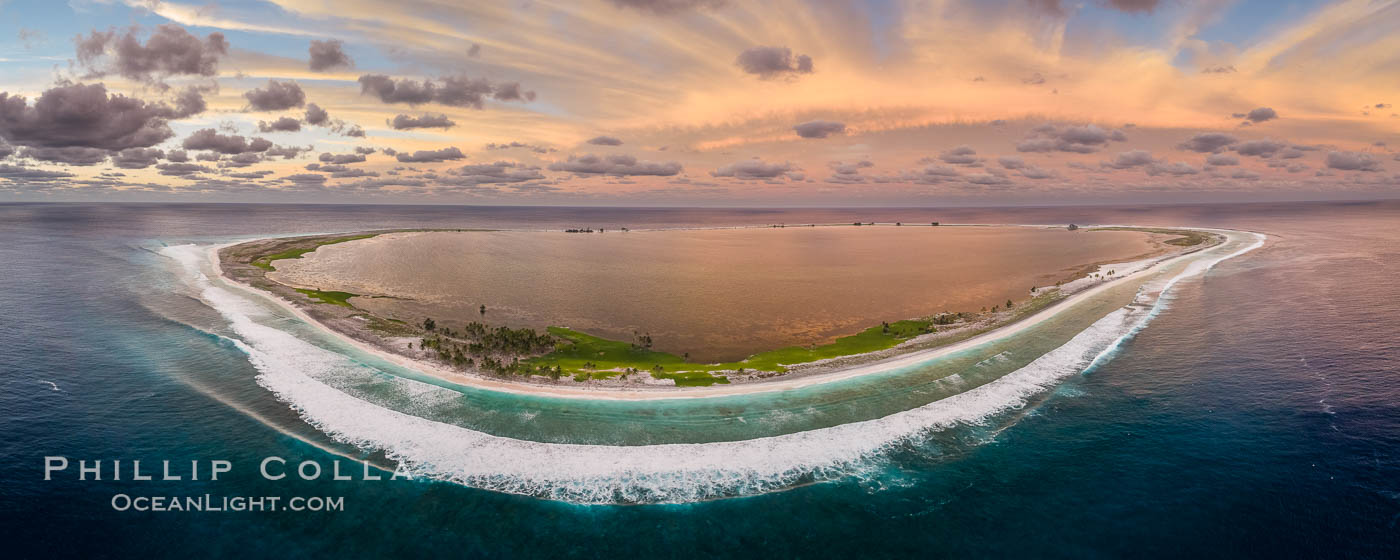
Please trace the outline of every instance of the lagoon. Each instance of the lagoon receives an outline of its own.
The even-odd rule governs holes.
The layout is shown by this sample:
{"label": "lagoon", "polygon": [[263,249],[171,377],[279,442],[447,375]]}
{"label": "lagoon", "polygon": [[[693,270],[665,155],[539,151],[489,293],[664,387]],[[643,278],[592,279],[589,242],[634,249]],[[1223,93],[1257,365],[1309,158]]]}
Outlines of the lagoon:
{"label": "lagoon", "polygon": [[517,327],[565,326],[611,339],[626,340],[649,333],[657,349],[706,361],[736,360],[766,350],[796,345],[823,344],[880,323],[945,312],[972,311],[1030,298],[1030,287],[1043,287],[1084,274],[1093,264],[1131,261],[1161,252],[1166,235],[1129,231],[1069,231],[1063,228],[1004,226],[845,226],[629,231],[566,233],[555,231],[405,232],[325,246],[301,258],[278,261],[270,278],[293,286],[374,296],[353,298],[354,305],[376,314],[416,322],[427,316],[449,324],[476,320]]}

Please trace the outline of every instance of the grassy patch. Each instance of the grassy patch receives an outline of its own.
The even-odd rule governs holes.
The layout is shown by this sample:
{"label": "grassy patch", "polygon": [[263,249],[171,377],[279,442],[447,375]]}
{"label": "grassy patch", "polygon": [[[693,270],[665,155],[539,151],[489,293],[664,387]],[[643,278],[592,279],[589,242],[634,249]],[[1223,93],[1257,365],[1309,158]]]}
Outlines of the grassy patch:
{"label": "grassy patch", "polygon": [[561,368],[565,373],[579,380],[615,377],[627,373],[628,369],[650,372],[652,378],[673,379],[679,386],[704,386],[716,383],[729,383],[725,377],[714,372],[739,369],[776,372],[785,372],[789,365],[886,349],[915,336],[933,331],[932,322],[924,320],[905,320],[869,328],[857,334],[840,338],[829,344],[809,347],[790,347],[760,353],[738,362],[707,364],[689,362],[680,356],[638,347],[630,343],[606,339],[561,327],[549,327],[549,332],[562,340],[552,352],[526,361],[531,365]]}
{"label": "grassy patch", "polygon": [[383,318],[376,315],[366,313],[361,315],[367,322],[367,327],[373,330],[392,336],[411,336],[418,335],[420,331],[401,320]]}
{"label": "grassy patch", "polygon": [[734,365],[751,369],[782,372],[787,370],[784,366],[887,349],[897,345],[907,339],[926,333],[934,332],[932,322],[924,320],[903,320],[869,328],[857,334],[839,338],[828,344],[818,346],[802,347],[795,346],[762,352]]}
{"label": "grassy patch", "polygon": [[549,334],[561,339],[552,352],[526,361],[528,365],[552,367],[557,366],[577,380],[610,378],[625,374],[628,368],[650,371],[654,377],[675,379],[678,385],[706,386],[715,383],[729,383],[725,377],[713,375],[709,372],[727,369],[718,365],[689,363],[680,356],[637,347],[630,343],[606,339],[561,327],[548,327]]}
{"label": "grassy patch", "polygon": [[274,271],[273,261],[285,259],[297,259],[308,253],[313,252],[321,246],[374,237],[378,234],[362,234],[357,235],[335,238],[317,242],[311,246],[294,248],[277,253],[262,256],[254,260],[249,264],[267,271]]}
{"label": "grassy patch", "polygon": [[296,289],[296,291],[319,303],[332,304],[351,308],[355,307],[349,303],[347,299],[358,296],[354,293],[334,291],[324,291],[301,289]]}

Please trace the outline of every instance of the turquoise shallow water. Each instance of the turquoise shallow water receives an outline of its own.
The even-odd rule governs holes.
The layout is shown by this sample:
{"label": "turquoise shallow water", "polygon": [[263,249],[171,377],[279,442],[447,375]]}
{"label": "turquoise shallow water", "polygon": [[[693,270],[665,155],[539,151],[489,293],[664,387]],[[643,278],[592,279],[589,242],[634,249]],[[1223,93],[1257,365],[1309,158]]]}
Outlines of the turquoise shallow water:
{"label": "turquoise shallow water", "polygon": [[[5,529],[25,557],[54,553],[329,553],[369,555],[412,551],[479,555],[678,556],[740,552],[784,555],[1033,554],[1038,556],[1227,554],[1382,556],[1396,548],[1396,423],[1396,226],[1400,204],[1380,203],[992,210],[805,210],[797,211],[407,208],[400,207],[0,205],[0,313],[0,409],[8,436],[0,446],[7,467],[0,493]],[[1272,244],[1180,286],[1168,309],[1106,361],[984,424],[936,431],[848,469],[809,476],[819,482],[755,496],[672,505],[588,506],[503,494],[440,482],[265,482],[253,468],[266,455],[331,461],[327,449],[359,458],[363,453],[330,440],[254,381],[257,373],[210,308],[180,294],[159,246],[216,242],[240,236],[397,226],[542,227],[588,223],[704,225],[855,221],[1105,222],[1233,227],[1268,231]],[[216,483],[42,481],[44,455],[98,458],[225,458],[246,469]],[[116,513],[107,502],[115,492],[345,496],[348,511],[336,513]],[[801,394],[788,403],[729,403],[755,420],[785,407],[801,420],[769,422],[768,432],[784,433],[816,423],[838,424],[933,399],[910,382],[876,397],[855,390],[814,414]],[[580,430],[569,442],[618,436],[628,443],[731,440],[752,429],[712,418],[697,425],[692,410],[677,412],[675,429],[633,437]],[[635,411],[579,406],[571,414],[603,426]],[[504,432],[527,421],[484,418],[458,418],[460,424]],[[471,410],[496,410],[491,395],[467,395]]]}

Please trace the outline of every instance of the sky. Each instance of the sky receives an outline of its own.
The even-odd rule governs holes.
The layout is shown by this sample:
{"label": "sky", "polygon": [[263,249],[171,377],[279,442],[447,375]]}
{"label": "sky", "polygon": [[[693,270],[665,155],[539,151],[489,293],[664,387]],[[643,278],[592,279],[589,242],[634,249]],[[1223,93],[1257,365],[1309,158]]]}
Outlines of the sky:
{"label": "sky", "polygon": [[773,0],[507,0],[483,2],[328,0],[169,2],[145,0],[0,1],[0,201],[155,201],[702,206],[981,205],[1374,199],[1400,197],[1400,193],[1400,0],[876,0],[867,2]]}

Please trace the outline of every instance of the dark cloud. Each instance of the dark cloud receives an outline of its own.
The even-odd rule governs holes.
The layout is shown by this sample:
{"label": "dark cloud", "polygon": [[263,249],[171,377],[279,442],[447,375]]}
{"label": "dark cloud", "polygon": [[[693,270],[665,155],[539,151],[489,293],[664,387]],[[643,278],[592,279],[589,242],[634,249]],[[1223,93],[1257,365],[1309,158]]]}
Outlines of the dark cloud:
{"label": "dark cloud", "polygon": [[962,165],[977,163],[980,159],[976,157],[976,151],[968,145],[963,145],[945,151],[940,154],[938,159],[946,163]]}
{"label": "dark cloud", "polygon": [[1159,5],[1160,0],[1107,0],[1107,5],[1118,10],[1131,13],[1135,12],[1150,13]]}
{"label": "dark cloud", "polygon": [[1037,180],[1054,178],[1058,175],[1052,171],[1043,169],[1037,166],[1029,165],[1019,170],[1020,174],[1024,177]]}
{"label": "dark cloud", "polygon": [[333,39],[324,41],[312,40],[309,47],[309,67],[312,71],[319,72],[338,67],[349,67],[353,66],[351,59],[343,51],[343,41]]}
{"label": "dark cloud", "polygon": [[867,160],[861,160],[854,162],[830,162],[829,165],[832,171],[832,175],[827,179],[827,183],[848,184],[856,184],[868,182],[868,177],[861,175],[861,170],[874,167],[874,163]]}
{"label": "dark cloud", "polygon": [[244,93],[251,109],[257,111],[279,111],[305,105],[306,95],[297,83],[290,81],[269,80],[267,87],[250,90]]}
{"label": "dark cloud", "polygon": [[1332,151],[1327,154],[1325,161],[1328,168],[1347,171],[1359,171],[1374,172],[1382,170],[1381,163],[1370,154],[1358,152]]}
{"label": "dark cloud", "polygon": [[[1100,5],[1128,13],[1150,13],[1160,4],[1160,0],[1099,0]],[[1027,0],[1028,4],[1039,11],[1052,16],[1061,17],[1067,16],[1069,12],[1061,0]]]}
{"label": "dark cloud", "polygon": [[776,163],[768,163],[758,159],[750,159],[733,163],[714,170],[710,174],[716,177],[730,177],[738,179],[769,179],[776,178],[794,171],[794,167],[790,162]]}
{"label": "dark cloud", "polygon": [[30,107],[25,98],[0,92],[0,137],[17,146],[46,147],[85,147],[114,151],[135,147],[150,147],[170,138],[174,134],[165,121],[180,115],[179,111],[162,104],[153,104],[117,94],[109,95],[102,84],[61,84],[46,91]]}
{"label": "dark cloud", "polygon": [[358,163],[366,161],[366,155],[358,152],[354,153],[338,154],[327,153],[320,154],[318,161],[335,165],[340,165],[352,163]]}
{"label": "dark cloud", "polygon": [[589,144],[595,145],[616,146],[622,145],[623,141],[617,138],[609,136],[598,136],[585,141]]}
{"label": "dark cloud", "polygon": [[240,135],[229,135],[219,134],[215,129],[209,128],[196,131],[183,141],[182,146],[185,150],[206,151],[215,152],[220,154],[233,155],[249,152],[263,152],[273,147],[271,142],[262,138],[254,138],[250,140]]}
{"label": "dark cloud", "polygon": [[0,164],[0,179],[6,179],[11,181],[34,182],[45,182],[76,177],[72,173],[57,171],[50,171],[30,168],[8,164]]}
{"label": "dark cloud", "polygon": [[230,156],[224,159],[218,164],[220,168],[244,168],[264,161],[263,155],[251,152],[247,152]]}
{"label": "dark cloud", "polygon": [[974,173],[963,176],[963,180],[970,184],[987,186],[1004,185],[1012,184],[1012,182],[1008,177],[994,173]]}
{"label": "dark cloud", "polygon": [[1233,166],[1238,165],[1240,161],[1239,158],[1233,155],[1224,153],[1214,153],[1206,157],[1206,163],[1213,166]]}
{"label": "dark cloud", "polygon": [[301,120],[285,116],[271,122],[260,121],[258,127],[260,132],[266,133],[277,132],[293,132],[301,130]]}
{"label": "dark cloud", "polygon": [[112,30],[105,32],[92,31],[86,38],[79,36],[76,41],[78,62],[94,76],[116,73],[126,78],[151,83],[168,76],[216,76],[219,58],[227,54],[230,45],[221,33],[215,32],[202,39],[177,25],[165,24],[157,27],[143,45],[137,37],[137,28],[122,33]]}
{"label": "dark cloud", "polygon": [[490,143],[484,146],[486,150],[502,150],[518,148],[528,149],[533,152],[541,154],[555,152],[555,149],[542,146],[513,141],[509,143]]}
{"label": "dark cloud", "polygon": [[280,157],[283,159],[290,159],[298,157],[302,153],[310,151],[313,147],[309,146],[302,147],[296,146],[274,146],[263,152],[265,158]]}
{"label": "dark cloud", "polygon": [[161,150],[153,148],[129,148],[119,152],[112,156],[112,164],[116,167],[126,169],[143,169],[151,166],[157,164],[159,160],[165,157],[165,153]]}
{"label": "dark cloud", "polygon": [[207,104],[203,96],[205,89],[196,86],[192,86],[184,89],[176,95],[174,111],[170,118],[179,119],[188,117],[204,112],[207,108]]}
{"label": "dark cloud", "polygon": [[498,161],[490,164],[468,165],[446,171],[450,177],[439,179],[444,184],[463,186],[485,184],[506,184],[545,180],[538,167],[526,167],[514,162]]}
{"label": "dark cloud", "polygon": [[1015,170],[1027,167],[1027,164],[1023,158],[1016,156],[1002,156],[997,158],[998,162],[1003,168]]}
{"label": "dark cloud", "polygon": [[413,105],[424,104],[434,100],[436,86],[431,80],[424,80],[421,84],[410,79],[396,81],[388,76],[367,74],[360,76],[358,80],[361,85],[362,94],[373,94],[386,103],[405,103]]}
{"label": "dark cloud", "polygon": [[1096,152],[1111,141],[1122,142],[1127,140],[1126,135],[1120,130],[1107,130],[1093,124],[1078,126],[1061,126],[1049,124],[1035,127],[1028,136],[1016,145],[1019,152],[1045,152],[1058,151],[1076,153],[1091,153]]}
{"label": "dark cloud", "polygon": [[1278,114],[1274,109],[1266,107],[1261,107],[1252,110],[1243,117],[1251,122],[1256,123],[1272,120],[1278,118]]}
{"label": "dark cloud", "polygon": [[1065,16],[1067,12],[1061,2],[1061,0],[1026,0],[1029,5],[1039,11],[1050,15],[1059,16]]}
{"label": "dark cloud", "polygon": [[807,54],[794,56],[792,50],[786,47],[757,46],[745,50],[738,55],[735,62],[744,72],[756,75],[763,79],[771,79],[781,77],[788,77],[813,72],[812,60]]}
{"label": "dark cloud", "polygon": [[48,162],[79,166],[89,166],[98,164],[106,160],[110,152],[105,149],[75,146],[67,147],[27,147],[21,153],[22,157]]}
{"label": "dark cloud", "polygon": [[903,182],[929,185],[942,183],[963,177],[956,169],[939,165],[930,165],[922,169],[903,172],[886,180],[890,182]]}
{"label": "dark cloud", "polygon": [[658,15],[665,15],[692,10],[717,8],[725,4],[727,0],[608,0],[619,8],[632,9]]}
{"label": "dark cloud", "polygon": [[6,158],[14,154],[16,150],[13,146],[0,142],[0,159]]}
{"label": "dark cloud", "polygon": [[518,82],[510,82],[495,85],[492,91],[492,98],[501,101],[533,101],[537,95],[532,91],[523,91]]}
{"label": "dark cloud", "polygon": [[185,177],[202,173],[213,173],[214,170],[206,166],[189,163],[164,163],[156,166],[161,175],[181,177]]}
{"label": "dark cloud", "polygon": [[331,178],[351,178],[374,177],[379,177],[380,173],[357,168],[336,171],[331,173]]}
{"label": "dark cloud", "polygon": [[339,119],[332,119],[326,110],[314,103],[307,103],[304,118],[305,124],[316,126],[329,127],[333,132],[351,137],[365,137],[367,133],[358,125],[348,123]]}
{"label": "dark cloud", "polygon": [[481,51],[481,47],[478,43],[473,43],[469,49],[467,53],[468,57],[475,58],[480,56]]}
{"label": "dark cloud", "polygon": [[348,137],[353,137],[362,138],[366,137],[366,132],[358,125],[351,125],[338,120],[332,128],[334,131]]}
{"label": "dark cloud", "polygon": [[1237,138],[1229,134],[1214,132],[1198,133],[1177,146],[1179,149],[1203,153],[1213,153],[1218,152],[1229,146],[1238,142]]}
{"label": "dark cloud", "polygon": [[1167,175],[1180,176],[1198,174],[1200,170],[1184,162],[1169,163],[1161,162],[1151,164],[1146,167],[1147,174],[1152,176]]}
{"label": "dark cloud", "polygon": [[1288,143],[1270,140],[1254,140],[1236,144],[1230,148],[1240,155],[1264,158],[1273,156],[1276,153],[1288,147]]}
{"label": "dark cloud", "polygon": [[362,93],[373,95],[385,103],[402,103],[417,105],[433,102],[449,106],[483,108],[486,98],[502,101],[534,101],[535,95],[534,91],[522,91],[518,83],[494,83],[485,79],[473,79],[459,76],[443,78],[439,81],[425,80],[418,82],[411,79],[396,80],[386,75],[366,74],[359,77]]}
{"label": "dark cloud", "polygon": [[1113,160],[1102,163],[1102,166],[1115,169],[1127,169],[1145,166],[1156,163],[1155,159],[1150,152],[1143,150],[1130,150],[1118,154]]}
{"label": "dark cloud", "polygon": [[269,175],[274,173],[274,171],[265,169],[261,170],[246,172],[224,172],[224,175],[230,178],[243,179],[248,179],[252,180],[261,179]]}
{"label": "dark cloud", "polygon": [[327,180],[327,176],[316,174],[293,174],[281,178],[282,181],[300,185],[323,185]]}
{"label": "dark cloud", "polygon": [[419,117],[414,117],[404,114],[399,114],[391,120],[386,121],[394,130],[403,130],[423,128],[452,128],[456,123],[443,114],[425,114]]}
{"label": "dark cloud", "polygon": [[406,163],[418,163],[439,162],[462,159],[466,157],[457,147],[449,147],[437,150],[416,151],[411,154],[405,153],[397,153],[395,157],[398,161]]}
{"label": "dark cloud", "polygon": [[794,131],[802,138],[825,138],[832,134],[837,134],[844,133],[846,129],[846,124],[838,122],[821,120],[815,120],[798,124],[793,127]]}
{"label": "dark cloud", "polygon": [[848,163],[844,162],[831,162],[829,166],[835,174],[846,175],[853,175],[858,173],[862,169],[870,168],[874,167],[874,163],[867,160],[860,160],[860,161]]}
{"label": "dark cloud", "polygon": [[329,116],[328,112],[315,103],[311,103],[306,106],[305,118],[305,122],[310,125],[321,126],[325,125],[329,123]]}
{"label": "dark cloud", "polygon": [[362,155],[369,155],[375,153],[378,149],[371,147],[362,146],[354,148],[354,153]]}
{"label": "dark cloud", "polygon": [[180,163],[189,162],[188,153],[183,150],[172,150],[167,152],[165,158],[167,161]]}
{"label": "dark cloud", "polygon": [[588,175],[630,176],[672,176],[678,174],[683,167],[677,162],[654,162],[640,161],[633,156],[620,154],[604,156],[588,154],[580,156],[570,156],[566,161],[549,164],[549,170]]}
{"label": "dark cloud", "polygon": [[1218,65],[1205,68],[1201,70],[1202,73],[1211,74],[1219,74],[1236,73],[1237,71],[1235,67],[1231,65]]}

